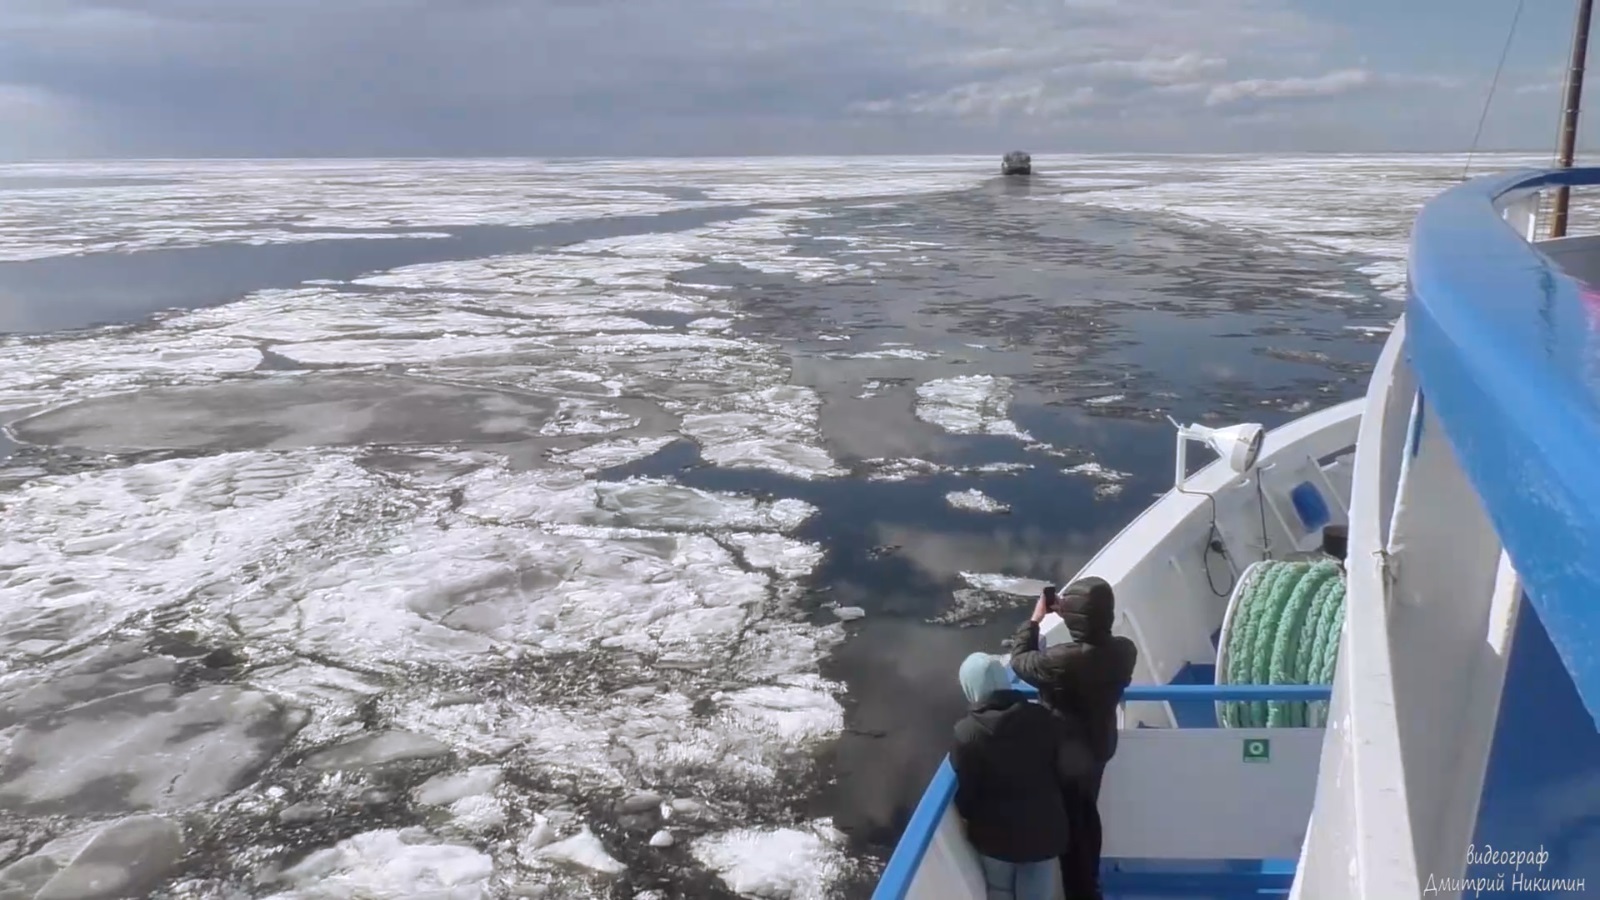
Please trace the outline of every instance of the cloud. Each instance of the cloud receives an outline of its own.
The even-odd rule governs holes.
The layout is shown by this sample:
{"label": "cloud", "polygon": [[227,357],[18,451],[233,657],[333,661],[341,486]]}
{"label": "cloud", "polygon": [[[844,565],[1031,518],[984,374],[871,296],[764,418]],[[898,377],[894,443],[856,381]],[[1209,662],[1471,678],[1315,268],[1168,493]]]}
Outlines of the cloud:
{"label": "cloud", "polygon": [[1252,100],[1275,100],[1316,98],[1337,96],[1370,87],[1379,80],[1372,72],[1361,69],[1347,69],[1327,73],[1316,77],[1293,77],[1277,79],[1250,79],[1218,84],[1209,89],[1205,102],[1210,107]]}
{"label": "cloud", "polygon": [[1216,73],[1227,66],[1227,60],[1220,57],[1207,56],[1197,52],[1189,52],[1173,57],[1149,57],[1133,60],[1111,59],[1089,64],[1086,68],[1090,74],[1112,78],[1120,77],[1155,85],[1174,85],[1192,82],[1199,78]]}
{"label": "cloud", "polygon": [[1249,104],[1358,95],[1362,88],[1420,89],[1368,66],[1328,64],[1348,48],[1349,35],[1309,16],[1296,0],[882,0],[629,0],[8,0],[0,5],[0,82],[13,97],[0,103],[0,156],[96,152],[113,155],[380,155],[963,151],[1028,140],[1077,149],[1192,149],[1254,140],[1232,120]]}

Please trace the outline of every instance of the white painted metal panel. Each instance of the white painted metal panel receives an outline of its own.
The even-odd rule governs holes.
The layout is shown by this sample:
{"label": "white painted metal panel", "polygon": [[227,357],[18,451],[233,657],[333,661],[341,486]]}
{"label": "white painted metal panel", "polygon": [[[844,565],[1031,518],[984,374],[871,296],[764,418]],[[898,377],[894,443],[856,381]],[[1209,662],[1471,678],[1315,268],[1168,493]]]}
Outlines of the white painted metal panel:
{"label": "white painted metal panel", "polygon": [[[1103,854],[1110,857],[1200,860],[1234,859],[1297,859],[1311,814],[1323,739],[1322,729],[1290,728],[1262,729],[1149,729],[1123,731],[1117,753],[1106,771],[1100,805],[1104,829]],[[1249,743],[1266,748],[1266,759],[1246,758]]]}
{"label": "white painted metal panel", "polygon": [[1502,547],[1437,417],[1430,417],[1426,399],[1418,399],[1408,430],[1412,437],[1402,469],[1387,550],[1390,582],[1387,624],[1391,646],[1402,650],[1393,657],[1393,680],[1411,823],[1419,872],[1434,875],[1461,870],[1475,817],[1451,822],[1461,791],[1479,796],[1504,679],[1505,659],[1486,640]]}
{"label": "white painted metal panel", "polygon": [[952,802],[941,819],[932,841],[906,895],[907,900],[981,900],[986,896],[985,883],[976,853],[965,837],[962,822]]}
{"label": "white painted metal panel", "polygon": [[1387,622],[1387,587],[1383,559],[1393,486],[1396,482],[1414,388],[1408,371],[1401,363],[1405,328],[1402,320],[1386,344],[1370,381],[1356,452],[1351,505],[1346,616],[1311,825],[1308,831],[1290,897],[1299,900],[1378,900],[1422,896],[1412,838],[1395,703],[1391,653]]}

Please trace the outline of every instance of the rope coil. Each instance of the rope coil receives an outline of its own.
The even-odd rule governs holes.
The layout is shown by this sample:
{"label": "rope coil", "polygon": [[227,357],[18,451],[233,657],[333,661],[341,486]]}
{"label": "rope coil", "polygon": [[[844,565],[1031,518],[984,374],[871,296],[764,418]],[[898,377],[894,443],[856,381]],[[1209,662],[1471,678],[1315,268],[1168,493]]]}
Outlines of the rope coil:
{"label": "rope coil", "polygon": [[[1345,575],[1338,562],[1328,559],[1311,562],[1264,561],[1253,564],[1243,573],[1229,605],[1218,642],[1217,684],[1244,685],[1332,684],[1344,616]],[[1233,701],[1217,703],[1217,716],[1223,727],[1322,727],[1326,721],[1328,703],[1295,701]]]}

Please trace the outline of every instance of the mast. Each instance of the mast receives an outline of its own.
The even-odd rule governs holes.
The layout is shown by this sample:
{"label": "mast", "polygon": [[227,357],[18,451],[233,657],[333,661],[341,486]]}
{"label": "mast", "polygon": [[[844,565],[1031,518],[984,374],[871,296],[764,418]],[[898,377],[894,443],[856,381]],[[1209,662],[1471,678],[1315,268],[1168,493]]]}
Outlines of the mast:
{"label": "mast", "polygon": [[[1579,0],[1576,25],[1571,54],[1570,68],[1565,87],[1563,118],[1558,150],[1558,168],[1570,168],[1574,160],[1581,97],[1593,0]],[[1552,214],[1550,238],[1565,237],[1571,188],[1562,186],[1557,190]]]}

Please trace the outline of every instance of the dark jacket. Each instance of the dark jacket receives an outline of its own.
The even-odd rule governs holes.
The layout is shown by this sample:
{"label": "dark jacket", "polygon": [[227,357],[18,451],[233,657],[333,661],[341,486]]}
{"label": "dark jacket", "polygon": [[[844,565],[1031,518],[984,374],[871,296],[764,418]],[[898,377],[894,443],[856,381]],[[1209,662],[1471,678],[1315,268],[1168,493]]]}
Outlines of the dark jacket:
{"label": "dark jacket", "polygon": [[951,760],[957,779],[955,806],[967,825],[967,839],[980,854],[1007,862],[1037,862],[1057,857],[1068,848],[1069,832],[1064,784],[1086,777],[1094,765],[1086,745],[1073,737],[1059,718],[1013,689],[992,693],[986,700],[971,707],[967,716],[956,724]]}
{"label": "dark jacket", "polygon": [[1015,634],[1010,665],[1020,679],[1038,689],[1042,703],[1066,718],[1081,723],[1097,763],[1103,767],[1114,755],[1117,745],[1117,712],[1125,689],[1131,682],[1137,658],[1137,647],[1131,640],[1111,633],[1115,609],[1111,587],[1096,577],[1072,583],[1057,601],[1055,608],[1075,640],[1071,643],[1055,645],[1041,651],[1039,625],[1029,621]]}

